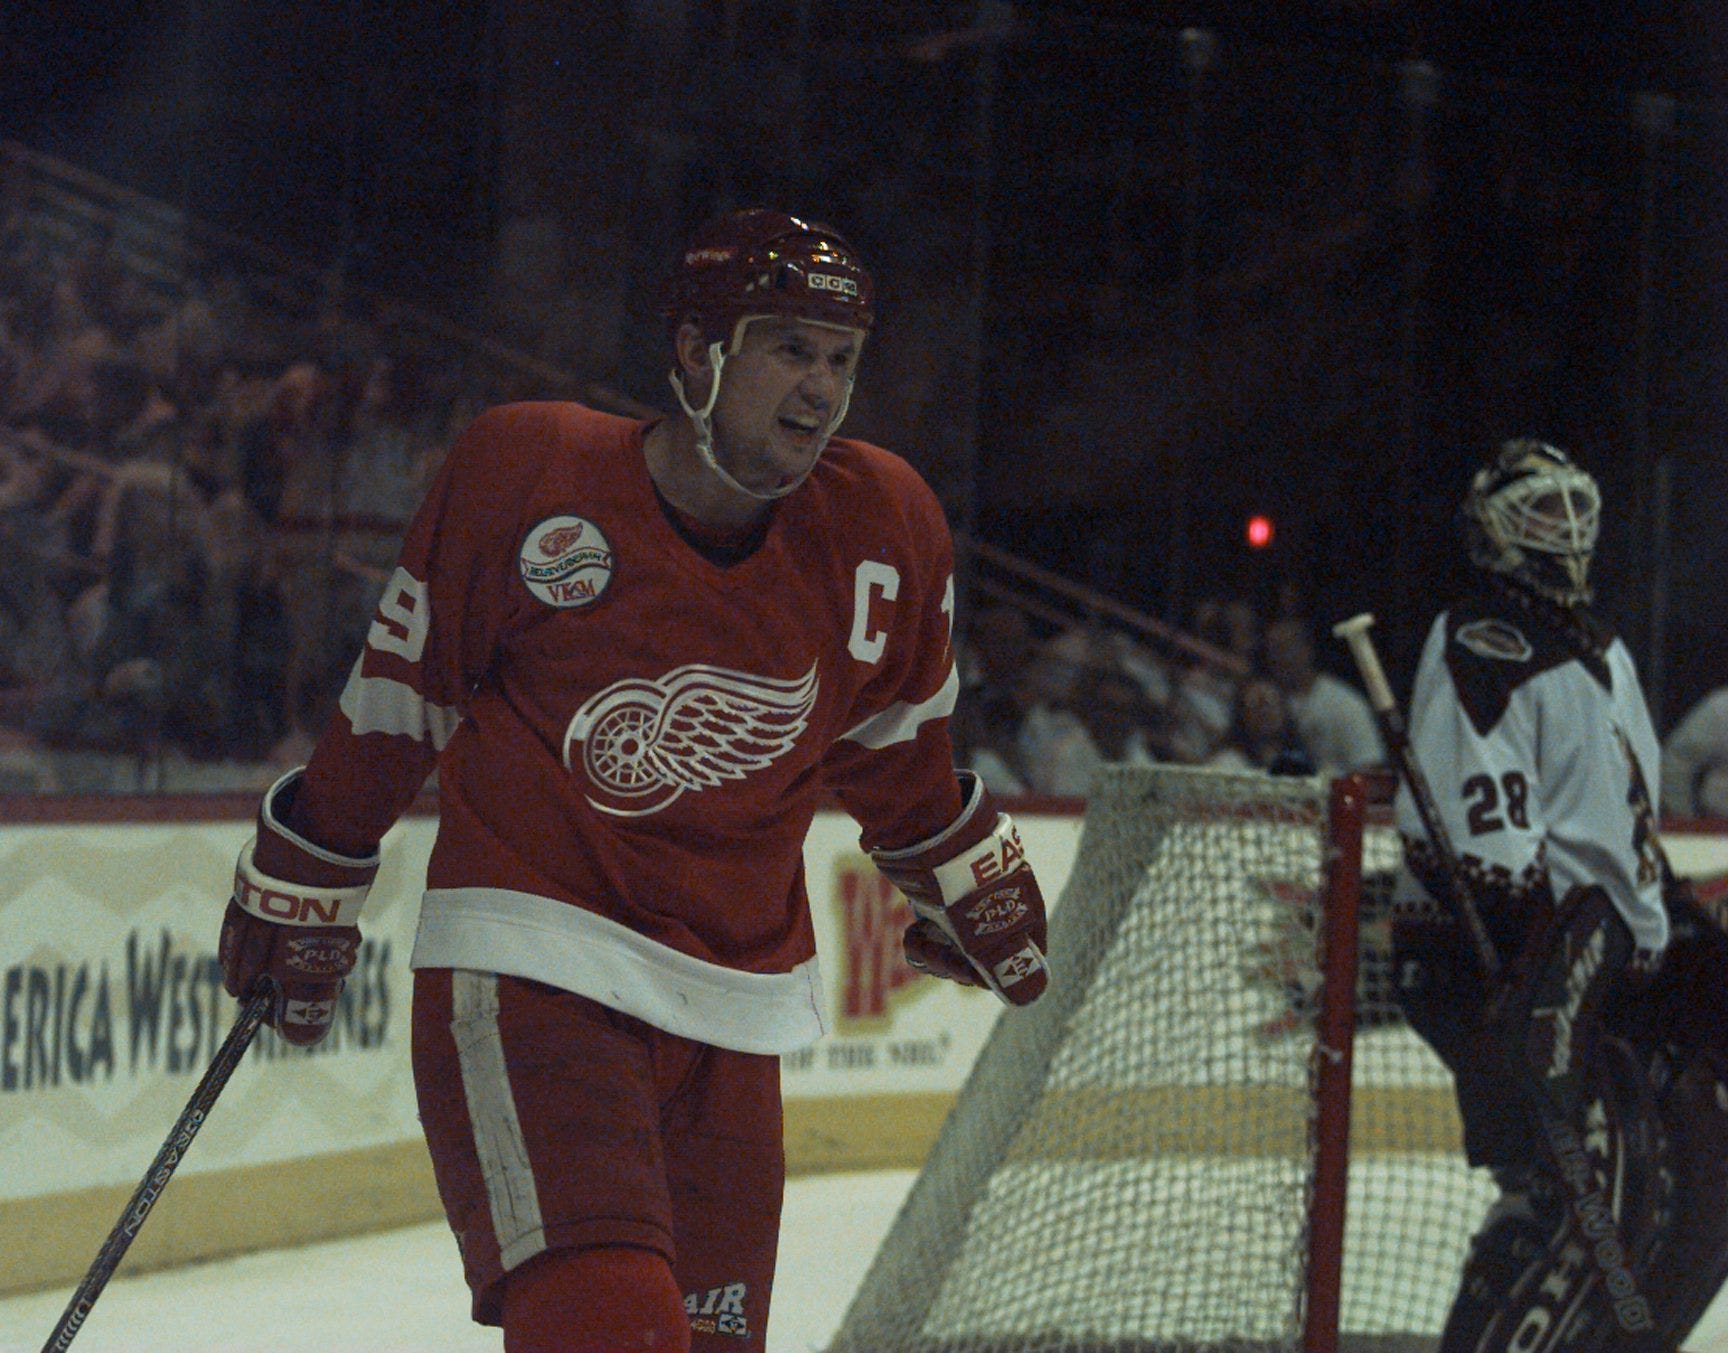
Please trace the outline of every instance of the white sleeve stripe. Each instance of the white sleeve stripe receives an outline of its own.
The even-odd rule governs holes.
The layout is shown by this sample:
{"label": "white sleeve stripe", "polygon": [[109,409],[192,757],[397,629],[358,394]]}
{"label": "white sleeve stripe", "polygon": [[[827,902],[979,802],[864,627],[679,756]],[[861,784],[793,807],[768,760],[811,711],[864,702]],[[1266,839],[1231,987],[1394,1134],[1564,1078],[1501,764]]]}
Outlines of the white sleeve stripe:
{"label": "white sleeve stripe", "polygon": [[933,697],[920,703],[899,702],[861,722],[842,736],[873,750],[914,739],[923,725],[931,720],[948,716],[955,708],[959,687],[957,671],[951,663],[945,683]]}
{"label": "white sleeve stripe", "polygon": [[361,676],[361,660],[357,660],[340,698],[339,707],[348,718],[356,734],[375,733],[410,736],[419,741],[429,743],[435,751],[442,751],[461,721],[461,713],[454,708],[425,701],[410,685],[393,679]]}

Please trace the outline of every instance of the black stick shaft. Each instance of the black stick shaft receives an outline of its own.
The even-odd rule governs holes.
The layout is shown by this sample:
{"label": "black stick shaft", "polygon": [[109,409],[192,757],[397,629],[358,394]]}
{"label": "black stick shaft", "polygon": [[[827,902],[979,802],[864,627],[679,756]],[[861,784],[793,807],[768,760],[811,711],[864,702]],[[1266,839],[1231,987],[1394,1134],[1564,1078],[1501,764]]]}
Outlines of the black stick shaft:
{"label": "black stick shaft", "polygon": [[61,1353],[69,1347],[182,1160],[190,1144],[248,1048],[269,1009],[273,992],[267,987],[249,998],[154,1160],[78,1286],[41,1353]]}
{"label": "black stick shaft", "polygon": [[1410,747],[1408,729],[1390,689],[1368,631],[1374,617],[1364,613],[1333,626],[1333,633],[1345,642],[1360,673],[1382,735],[1412,798],[1430,841],[1441,860],[1446,882],[1447,904],[1466,931],[1482,972],[1491,986],[1500,974],[1501,961],[1476,907],[1463,888],[1459,862],[1430,787]]}

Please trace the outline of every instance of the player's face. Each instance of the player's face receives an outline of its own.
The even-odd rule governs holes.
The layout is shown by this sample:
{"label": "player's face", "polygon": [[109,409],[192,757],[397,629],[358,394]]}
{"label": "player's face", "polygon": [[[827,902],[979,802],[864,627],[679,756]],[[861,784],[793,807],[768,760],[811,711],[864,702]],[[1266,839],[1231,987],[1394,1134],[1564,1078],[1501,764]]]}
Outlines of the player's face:
{"label": "player's face", "polygon": [[863,336],[857,332],[795,320],[764,318],[748,323],[739,351],[727,359],[713,416],[715,456],[729,474],[756,492],[770,492],[803,475],[822,451],[827,426],[844,398],[857,362]]}

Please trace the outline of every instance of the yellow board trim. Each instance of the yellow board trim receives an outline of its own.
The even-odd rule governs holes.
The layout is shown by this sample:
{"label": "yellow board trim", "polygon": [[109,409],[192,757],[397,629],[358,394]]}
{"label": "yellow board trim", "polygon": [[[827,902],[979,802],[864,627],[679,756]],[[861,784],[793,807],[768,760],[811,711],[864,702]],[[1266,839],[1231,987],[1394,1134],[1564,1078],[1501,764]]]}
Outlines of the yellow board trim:
{"label": "yellow board trim", "polygon": [[[420,1223],[442,1215],[424,1142],[414,1141],[205,1173],[179,1173],[171,1180],[128,1251],[119,1271],[127,1274]],[[137,1186],[98,1187],[0,1202],[0,1252],[7,1256],[0,1287],[5,1293],[73,1285],[81,1280]]]}
{"label": "yellow board trim", "polygon": [[[213,1172],[180,1174],[170,1183],[129,1251],[120,1271],[132,1273],[423,1223],[442,1216],[425,1145],[416,1141]],[[1065,1090],[1044,1096],[1010,1148],[1010,1159],[1120,1160],[1173,1154],[1236,1157],[1292,1154],[1304,1148],[1306,1091],[1227,1087],[1170,1087],[1127,1090]],[[957,1098],[952,1091],[795,1099],[785,1101],[787,1171],[792,1175],[917,1168],[928,1154]],[[81,1279],[136,1186],[104,1186],[0,1203],[0,1254],[7,1255],[0,1294],[70,1286]],[[1449,1088],[1357,1089],[1351,1142],[1356,1153],[1459,1153],[1461,1138]]]}

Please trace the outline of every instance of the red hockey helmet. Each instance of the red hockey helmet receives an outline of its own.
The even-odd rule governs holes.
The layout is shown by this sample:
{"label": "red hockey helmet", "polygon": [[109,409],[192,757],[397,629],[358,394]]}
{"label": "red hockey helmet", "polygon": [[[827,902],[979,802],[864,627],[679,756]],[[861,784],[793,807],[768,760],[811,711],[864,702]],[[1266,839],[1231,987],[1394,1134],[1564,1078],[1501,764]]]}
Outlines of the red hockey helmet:
{"label": "red hockey helmet", "polygon": [[849,243],[830,227],[767,209],[749,209],[719,216],[699,229],[679,256],[662,290],[659,307],[674,332],[685,319],[695,319],[708,343],[722,342],[735,351],[744,320],[772,314],[866,332],[873,322],[874,284]]}

